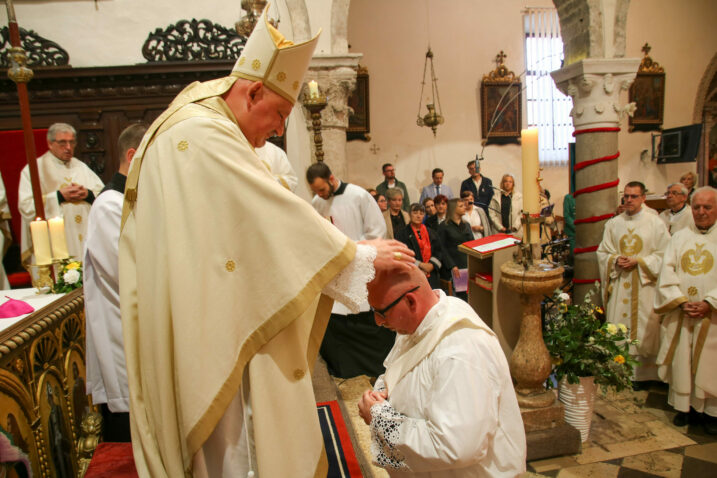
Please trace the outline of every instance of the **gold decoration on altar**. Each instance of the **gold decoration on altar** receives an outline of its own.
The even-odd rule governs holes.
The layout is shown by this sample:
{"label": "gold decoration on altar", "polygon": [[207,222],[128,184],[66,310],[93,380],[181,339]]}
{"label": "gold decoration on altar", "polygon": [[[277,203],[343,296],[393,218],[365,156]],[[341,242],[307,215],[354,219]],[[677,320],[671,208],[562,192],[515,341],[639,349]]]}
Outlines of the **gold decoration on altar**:
{"label": "gold decoration on altar", "polygon": [[514,72],[510,70],[505,66],[504,61],[507,56],[502,49],[496,56],[495,60],[496,64],[496,68],[483,76],[483,81],[506,81],[513,82],[516,78]]}
{"label": "gold decoration on altar", "polygon": [[643,246],[643,242],[640,236],[634,233],[634,229],[628,228],[628,234],[622,236],[619,241],[619,245],[621,253],[629,256],[633,256],[637,254],[642,250]]}
{"label": "gold decoration on altar", "polygon": [[696,244],[696,248],[686,251],[681,258],[681,266],[684,271],[693,276],[702,275],[708,273],[713,268],[714,259],[711,253],[707,250],[703,250],[704,244]]}
{"label": "gold decoration on altar", "polygon": [[665,90],[665,72],[663,67],[648,55],[652,47],[646,42],[642,49],[644,55],[635,78],[629,90],[629,102],[635,103],[635,109],[629,120],[629,131],[643,131],[660,130],[663,122]]}
{"label": "gold decoration on altar", "polygon": [[[254,29],[258,20],[267,4],[267,0],[241,0],[241,7],[246,13],[235,24],[235,28],[238,34],[247,38],[248,38]],[[279,21],[278,17],[275,21],[274,19],[268,20],[273,27],[278,28]]]}
{"label": "gold decoration on altar", "polygon": [[638,71],[639,72],[660,73],[664,72],[664,68],[658,63],[653,61],[649,54],[651,50],[651,46],[647,43],[645,43],[641,50],[645,54],[639,66]]}

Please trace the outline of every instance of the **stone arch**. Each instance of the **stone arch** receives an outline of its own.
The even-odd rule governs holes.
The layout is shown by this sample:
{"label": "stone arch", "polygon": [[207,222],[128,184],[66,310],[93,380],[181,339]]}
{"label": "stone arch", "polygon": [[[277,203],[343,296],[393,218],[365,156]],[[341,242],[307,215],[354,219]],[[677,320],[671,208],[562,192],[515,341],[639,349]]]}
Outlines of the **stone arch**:
{"label": "stone arch", "polygon": [[703,110],[712,95],[711,101],[717,100],[715,97],[715,78],[717,78],[717,53],[714,54],[708,65],[697,89],[695,104],[693,112],[693,121],[697,123],[702,121]]}
{"label": "stone arch", "polygon": [[288,10],[293,34],[293,41],[296,43],[302,42],[312,38],[308,9],[304,0],[285,0],[285,3]]}

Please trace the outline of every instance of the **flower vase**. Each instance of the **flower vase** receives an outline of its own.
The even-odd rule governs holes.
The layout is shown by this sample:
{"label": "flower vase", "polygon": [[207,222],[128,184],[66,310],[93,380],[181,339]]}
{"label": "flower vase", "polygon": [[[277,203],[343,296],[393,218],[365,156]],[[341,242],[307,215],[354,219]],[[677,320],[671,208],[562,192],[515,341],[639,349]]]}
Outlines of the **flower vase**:
{"label": "flower vase", "polygon": [[594,382],[594,377],[580,377],[580,382],[577,384],[570,384],[564,377],[560,382],[558,392],[559,401],[564,404],[565,412],[565,421],[579,431],[581,435],[581,441],[586,442],[589,437],[591,423],[596,393],[596,386]]}

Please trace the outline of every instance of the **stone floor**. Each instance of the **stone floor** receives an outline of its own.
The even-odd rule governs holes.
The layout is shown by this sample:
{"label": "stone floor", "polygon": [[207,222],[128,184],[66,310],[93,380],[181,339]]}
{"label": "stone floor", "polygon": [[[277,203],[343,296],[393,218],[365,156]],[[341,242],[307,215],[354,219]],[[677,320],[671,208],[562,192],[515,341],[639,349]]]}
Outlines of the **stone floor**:
{"label": "stone floor", "polygon": [[[528,462],[525,477],[592,478],[717,477],[717,436],[707,435],[700,425],[674,426],[671,421],[675,413],[666,402],[667,389],[666,385],[654,383],[648,391],[613,393],[599,396],[596,402],[590,436],[580,454]],[[354,444],[366,478],[383,478],[388,476],[385,471],[370,464],[370,439],[368,428],[358,416],[356,405],[363,391],[371,386],[367,377],[362,376],[346,380],[334,378],[347,418],[351,422],[355,435]]]}

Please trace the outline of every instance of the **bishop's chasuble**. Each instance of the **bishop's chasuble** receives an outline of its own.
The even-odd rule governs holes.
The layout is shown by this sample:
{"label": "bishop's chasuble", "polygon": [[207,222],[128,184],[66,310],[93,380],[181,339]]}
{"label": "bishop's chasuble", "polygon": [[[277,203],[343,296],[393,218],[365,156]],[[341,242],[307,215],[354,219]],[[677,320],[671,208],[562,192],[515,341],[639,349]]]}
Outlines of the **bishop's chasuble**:
{"label": "bishop's chasuble", "polygon": [[[661,344],[657,359],[659,377],[670,384],[668,402],[679,411],[688,412],[691,405],[699,412],[705,411],[717,417],[717,377],[713,368],[717,362],[717,326],[714,322],[717,318],[717,263],[717,224],[713,226],[704,234],[693,225],[688,228],[681,230],[674,235],[665,253],[655,301],[655,310],[665,314],[661,328]],[[681,303],[705,301],[710,305],[709,314],[703,318],[690,318],[682,312]]]}
{"label": "bishop's chasuble", "polygon": [[[624,212],[608,221],[605,227],[603,239],[597,251],[598,260],[602,284],[603,300],[608,321],[615,324],[623,324],[629,328],[631,338],[639,341],[638,345],[631,350],[631,354],[639,355],[638,360],[643,364],[635,368],[635,379],[640,380],[656,379],[656,371],[653,363],[659,347],[659,316],[653,312],[653,302],[658,275],[662,264],[662,257],[669,241],[669,235],[663,221],[656,215],[643,210],[631,216]],[[625,256],[637,259],[638,265],[630,271],[625,271],[615,265],[618,256]]]}
{"label": "bishop's chasuble", "polygon": [[[85,163],[74,157],[65,163],[48,151],[37,159],[40,183],[46,219],[60,216],[64,218],[66,240],[69,254],[80,261],[83,256],[83,251],[87,228],[87,219],[91,206],[87,201],[59,203],[57,191],[62,188],[68,186],[72,183],[79,184],[92,191],[96,197],[104,187],[102,181]],[[36,214],[30,177],[29,166],[25,166],[21,173],[18,195],[18,208],[22,218],[21,253],[23,264],[27,264],[33,255],[30,222],[36,219]]]}
{"label": "bishop's chasuble", "polygon": [[120,286],[122,317],[129,382],[133,449],[139,476],[153,478],[191,476],[193,459],[244,385],[249,387],[253,435],[254,467],[260,477],[326,477],[327,465],[311,381],[311,372],[331,309],[331,300],[319,294],[324,286],[353,259],[357,247],[302,200],[276,182],[244,136],[221,95],[229,90],[236,78],[228,77],[189,85],[150,127],[135,155],[127,181],[120,247]]}

